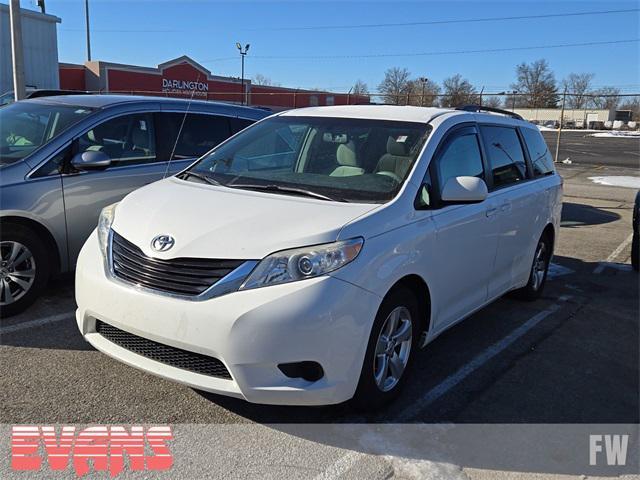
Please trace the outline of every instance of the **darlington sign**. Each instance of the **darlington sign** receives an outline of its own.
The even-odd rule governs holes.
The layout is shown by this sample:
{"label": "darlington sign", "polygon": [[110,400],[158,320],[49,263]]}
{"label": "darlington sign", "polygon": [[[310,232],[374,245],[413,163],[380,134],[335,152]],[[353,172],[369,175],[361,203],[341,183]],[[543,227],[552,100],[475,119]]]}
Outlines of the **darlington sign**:
{"label": "darlington sign", "polygon": [[163,78],[162,83],[163,91],[169,90],[176,91],[192,91],[194,90],[202,92],[208,92],[210,86],[206,83],[195,81],[191,81],[179,80]]}

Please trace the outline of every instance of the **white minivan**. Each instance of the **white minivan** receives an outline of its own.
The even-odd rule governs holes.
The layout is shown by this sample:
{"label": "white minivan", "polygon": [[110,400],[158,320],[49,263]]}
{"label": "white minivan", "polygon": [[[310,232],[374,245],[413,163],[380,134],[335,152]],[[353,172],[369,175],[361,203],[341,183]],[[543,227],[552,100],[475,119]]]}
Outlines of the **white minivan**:
{"label": "white minivan", "polygon": [[265,404],[310,405],[334,404],[353,399],[362,408],[375,409],[390,401],[410,378],[409,369],[417,352],[449,327],[511,290],[527,300],[541,295],[560,222],[562,183],[539,129],[507,111],[473,107],[458,110],[374,105],[309,108],[287,111],[262,120],[219,145],[180,174],[143,187],[103,210],[98,227],[81,250],[76,276],[77,323],[86,340],[101,351],[125,363],[195,388]]}

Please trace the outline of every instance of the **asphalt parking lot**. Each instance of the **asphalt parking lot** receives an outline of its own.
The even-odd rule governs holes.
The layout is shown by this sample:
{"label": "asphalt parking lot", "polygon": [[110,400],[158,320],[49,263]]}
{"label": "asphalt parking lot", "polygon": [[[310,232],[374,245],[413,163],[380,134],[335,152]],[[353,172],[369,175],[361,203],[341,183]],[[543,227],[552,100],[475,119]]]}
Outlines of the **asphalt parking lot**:
{"label": "asphalt parking lot", "polygon": [[[594,138],[589,135],[596,133],[603,133],[597,131],[563,130],[561,134],[561,140],[558,160],[563,161],[567,160],[578,164],[601,165],[628,167],[637,169],[640,163],[639,137]],[[543,131],[542,134],[554,155],[557,141],[557,131]]]}
{"label": "asphalt parking lot", "polygon": [[[396,403],[377,414],[361,415],[347,404],[324,408],[269,407],[204,393],[155,377],[110,359],[83,341],[74,322],[73,278],[57,279],[44,297],[25,314],[3,320],[0,326],[0,424],[164,424],[184,426],[181,441],[191,453],[175,461],[187,470],[199,464],[192,451],[204,453],[225,448],[205,477],[250,478],[374,478],[517,478],[528,473],[551,474],[578,474],[584,472],[456,457],[406,460],[404,453],[376,442],[377,448],[368,448],[360,437],[359,448],[331,442],[317,442],[296,430],[298,424],[375,424],[381,427],[401,423],[419,426],[533,424],[640,424],[638,274],[630,269],[630,234],[634,189],[595,184],[589,176],[638,176],[638,139],[611,149],[616,139],[604,139],[558,169],[565,182],[563,219],[550,276],[543,299],[527,304],[506,296],[450,330],[417,355],[412,380]],[[204,426],[215,439],[215,445],[203,445],[193,440],[204,431],[188,431],[191,425]],[[7,445],[0,446],[0,477],[8,479]],[[586,151],[610,152],[590,162]],[[204,478],[199,469],[181,478]]]}

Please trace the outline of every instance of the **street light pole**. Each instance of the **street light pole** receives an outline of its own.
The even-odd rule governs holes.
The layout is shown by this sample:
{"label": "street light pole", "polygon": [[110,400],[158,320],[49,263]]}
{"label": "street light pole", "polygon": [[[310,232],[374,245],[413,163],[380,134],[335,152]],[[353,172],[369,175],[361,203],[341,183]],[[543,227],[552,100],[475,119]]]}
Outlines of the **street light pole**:
{"label": "street light pole", "polygon": [[236,46],[241,56],[241,80],[242,88],[241,105],[248,104],[247,98],[247,94],[245,86],[244,69],[245,56],[246,56],[250,46],[250,44],[246,44],[243,50],[242,45],[237,41]]}
{"label": "street light pole", "polygon": [[426,86],[427,78],[425,77],[420,77],[419,79],[421,83],[422,86],[421,91],[421,106],[424,106],[425,86]]}
{"label": "street light pole", "polygon": [[9,5],[10,9],[10,19],[11,41],[12,59],[14,98],[17,102],[26,97],[24,64],[24,55],[22,38],[21,19],[20,5],[19,0],[11,0]]}
{"label": "street light pole", "polygon": [[89,1],[85,0],[85,11],[86,33],[86,37],[87,57],[87,61],[91,61],[91,55],[90,34],[90,30],[89,7]]}

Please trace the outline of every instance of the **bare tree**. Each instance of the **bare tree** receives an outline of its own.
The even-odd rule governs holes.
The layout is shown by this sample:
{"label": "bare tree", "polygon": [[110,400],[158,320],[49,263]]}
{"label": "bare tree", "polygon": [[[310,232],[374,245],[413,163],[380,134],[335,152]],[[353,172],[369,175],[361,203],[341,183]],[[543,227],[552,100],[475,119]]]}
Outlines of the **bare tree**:
{"label": "bare tree", "polygon": [[448,78],[443,81],[443,96],[441,102],[441,106],[446,107],[455,107],[469,104],[478,103],[479,97],[476,90],[470,82],[462,77],[459,73],[453,76]]}
{"label": "bare tree", "polygon": [[259,73],[253,77],[252,82],[252,83],[256,85],[269,86],[279,86],[280,84],[272,81],[271,78],[265,76]]}
{"label": "bare tree", "polygon": [[352,88],[352,93],[355,95],[368,95],[369,91],[368,87],[366,83],[359,79],[358,79]]}
{"label": "bare tree", "polygon": [[606,109],[608,110],[615,109],[618,105],[620,101],[620,89],[610,86],[606,86],[590,92],[594,96],[590,98],[590,105],[598,109]]}
{"label": "bare tree", "polygon": [[555,78],[546,60],[542,59],[532,62],[531,64],[521,63],[516,68],[516,72],[517,82],[511,85],[512,89],[517,91],[516,106],[536,108],[556,108],[559,100]]}
{"label": "bare tree", "polygon": [[495,108],[501,108],[502,106],[502,100],[500,96],[498,95],[490,95],[488,96],[483,96],[482,105]]}
{"label": "bare tree", "polygon": [[578,109],[586,108],[588,101],[587,95],[591,86],[591,82],[594,77],[594,73],[570,73],[562,82],[563,88],[567,90],[567,97],[566,104],[567,108]]}
{"label": "bare tree", "polygon": [[382,94],[384,102],[388,104],[402,105],[407,103],[407,96],[410,92],[410,72],[405,68],[394,67],[389,69],[385,72],[385,77],[378,87],[379,92]]}
{"label": "bare tree", "polygon": [[441,90],[439,85],[435,82],[424,77],[413,80],[409,82],[409,104],[416,106],[438,106],[438,97]]}

